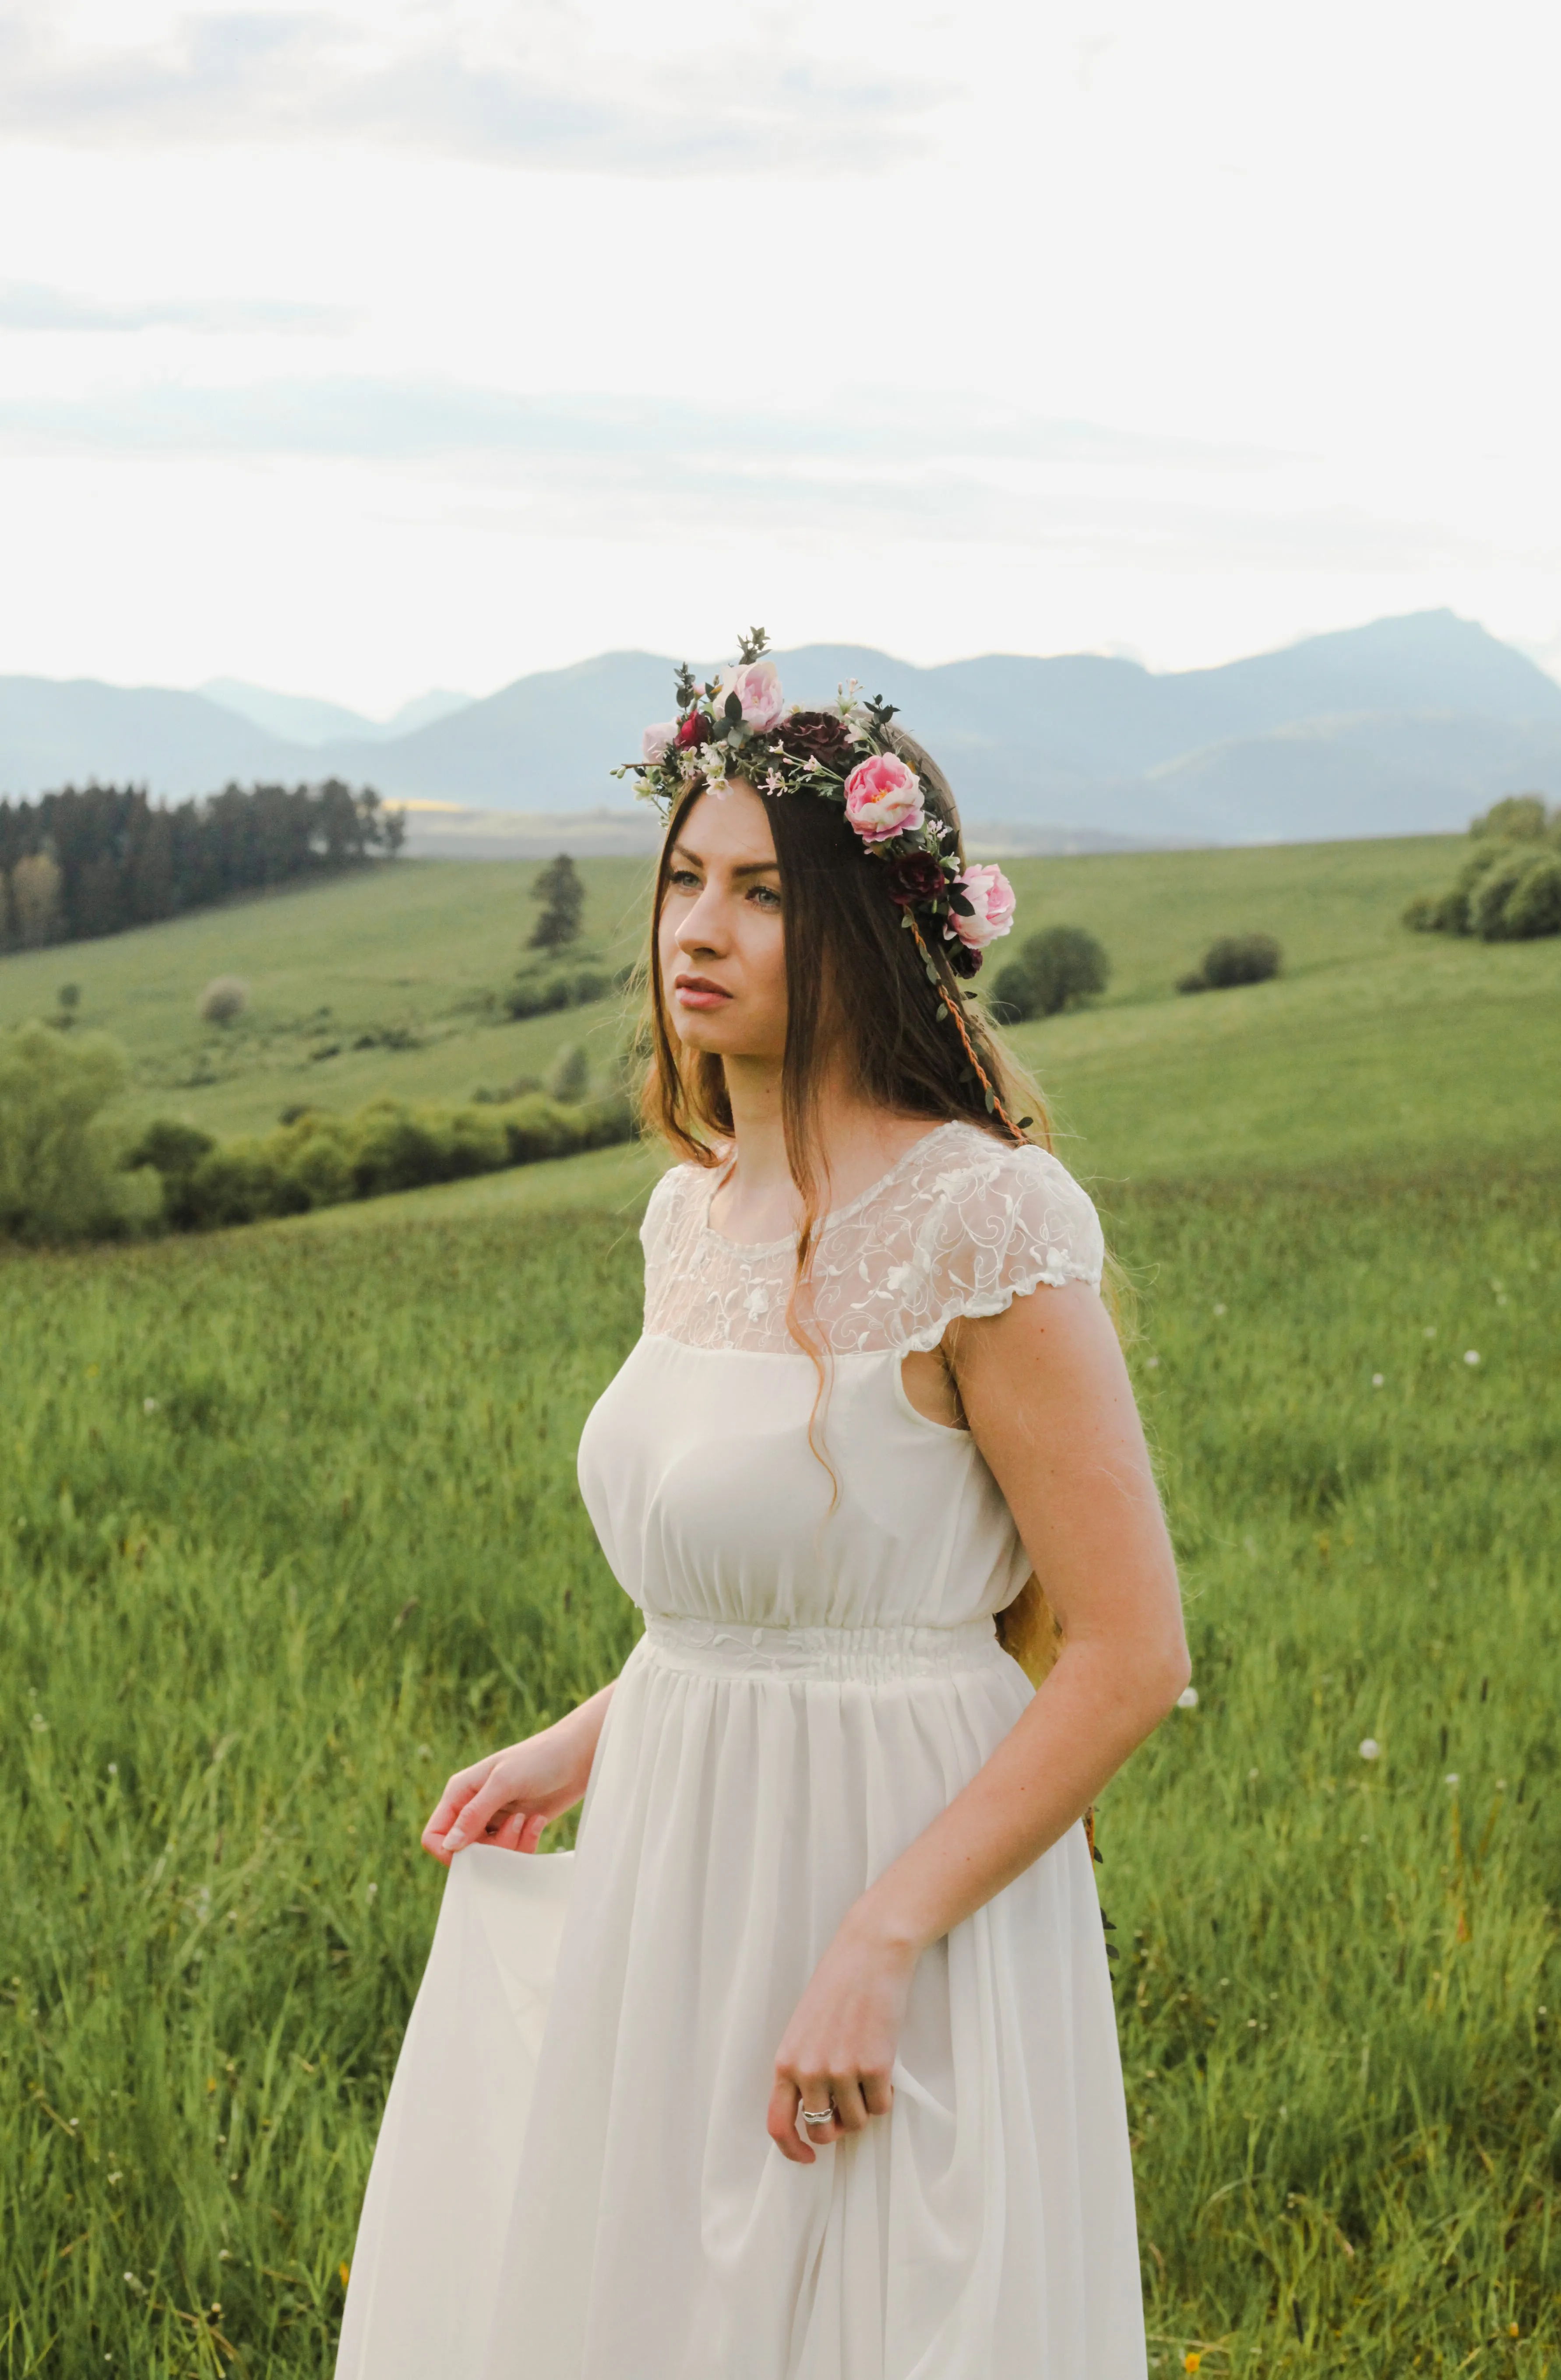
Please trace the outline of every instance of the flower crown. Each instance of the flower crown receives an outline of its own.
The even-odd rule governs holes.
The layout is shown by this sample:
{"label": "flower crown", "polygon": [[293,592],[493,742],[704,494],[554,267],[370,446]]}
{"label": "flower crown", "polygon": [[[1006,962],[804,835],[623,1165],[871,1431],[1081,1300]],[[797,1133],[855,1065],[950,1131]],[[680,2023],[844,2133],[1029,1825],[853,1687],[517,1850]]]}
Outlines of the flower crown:
{"label": "flower crown", "polygon": [[717,797],[739,776],[766,796],[806,792],[840,806],[867,854],[884,864],[887,892],[918,941],[930,979],[942,990],[917,921],[940,929],[947,964],[956,975],[969,979],[980,971],[985,946],[1010,931],[1015,905],[1013,889],[995,865],[964,866],[946,845],[953,831],[927,808],[931,786],[894,747],[888,731],[896,708],[879,699],[862,701],[855,680],[840,689],[835,708],[821,710],[787,705],[762,627],[739,638],[740,660],[708,684],[700,685],[684,663],[677,674],[677,717],[644,730],[641,759],[613,771],[615,777],[635,776],[637,795],[669,808],[698,783]]}

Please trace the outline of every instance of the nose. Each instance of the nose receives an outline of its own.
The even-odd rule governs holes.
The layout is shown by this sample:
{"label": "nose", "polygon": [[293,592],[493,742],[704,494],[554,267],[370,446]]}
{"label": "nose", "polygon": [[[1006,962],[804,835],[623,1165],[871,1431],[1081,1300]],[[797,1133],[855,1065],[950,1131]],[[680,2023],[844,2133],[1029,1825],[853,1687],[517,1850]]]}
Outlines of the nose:
{"label": "nose", "polygon": [[718,953],[724,946],[724,904],[715,886],[708,880],[697,897],[675,927],[675,941],[683,953],[690,955],[697,952]]}

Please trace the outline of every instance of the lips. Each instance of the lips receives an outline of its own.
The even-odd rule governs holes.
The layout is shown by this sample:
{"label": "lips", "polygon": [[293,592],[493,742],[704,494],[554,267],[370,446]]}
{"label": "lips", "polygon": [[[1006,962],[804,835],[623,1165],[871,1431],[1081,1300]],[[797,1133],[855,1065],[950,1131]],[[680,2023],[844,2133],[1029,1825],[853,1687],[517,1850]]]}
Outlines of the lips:
{"label": "lips", "polygon": [[731,994],[712,979],[699,975],[680,972],[674,978],[673,993],[680,1006],[690,1009],[712,1010],[723,1005],[731,998]]}

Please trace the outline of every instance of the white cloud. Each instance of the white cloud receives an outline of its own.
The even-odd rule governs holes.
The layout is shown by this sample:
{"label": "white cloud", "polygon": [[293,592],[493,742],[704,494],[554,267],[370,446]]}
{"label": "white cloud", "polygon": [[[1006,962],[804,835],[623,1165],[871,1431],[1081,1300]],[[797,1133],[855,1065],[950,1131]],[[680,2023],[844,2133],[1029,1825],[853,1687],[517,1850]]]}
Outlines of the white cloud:
{"label": "white cloud", "polygon": [[640,176],[797,170],[827,163],[834,171],[869,171],[923,145],[923,120],[941,97],[935,87],[869,60],[823,66],[759,17],[747,38],[643,56],[592,43],[589,23],[570,9],[484,11],[385,6],[372,16],[269,7],[185,12],[155,28],[91,38],[81,11],[26,7],[0,25],[0,125],[29,140],[122,145],[361,142],[506,164]]}
{"label": "white cloud", "polygon": [[106,298],[33,283],[0,281],[0,331],[55,333],[128,333],[168,329],[220,337],[248,334],[338,334],[351,326],[351,309],[284,300],[203,298]]}

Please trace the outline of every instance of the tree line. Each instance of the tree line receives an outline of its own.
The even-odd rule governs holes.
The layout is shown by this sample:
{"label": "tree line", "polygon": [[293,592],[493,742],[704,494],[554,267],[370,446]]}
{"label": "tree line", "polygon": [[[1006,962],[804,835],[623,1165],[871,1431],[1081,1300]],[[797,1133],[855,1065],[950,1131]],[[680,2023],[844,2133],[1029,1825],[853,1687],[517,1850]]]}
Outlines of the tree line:
{"label": "tree line", "polygon": [[332,779],[317,785],[229,784],[222,793],[173,805],[154,804],[144,787],[68,787],[30,801],[0,800],[0,951],[101,937],[309,877],[340,872],[399,852],[405,835],[403,812],[384,809],[376,792]]}

